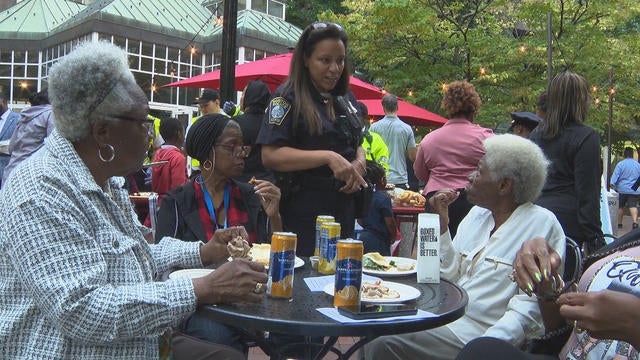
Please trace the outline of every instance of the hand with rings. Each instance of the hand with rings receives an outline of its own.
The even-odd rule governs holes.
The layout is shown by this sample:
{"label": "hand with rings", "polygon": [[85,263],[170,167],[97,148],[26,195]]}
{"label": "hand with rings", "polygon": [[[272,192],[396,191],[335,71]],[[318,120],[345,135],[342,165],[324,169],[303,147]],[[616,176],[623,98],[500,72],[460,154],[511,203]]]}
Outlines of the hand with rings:
{"label": "hand with rings", "polygon": [[509,277],[529,296],[535,295],[541,298],[550,299],[555,298],[560,292],[564,290],[565,284],[561,277],[557,272],[562,260],[558,254],[549,244],[544,238],[540,237],[524,242],[516,255],[513,265],[513,271]]}

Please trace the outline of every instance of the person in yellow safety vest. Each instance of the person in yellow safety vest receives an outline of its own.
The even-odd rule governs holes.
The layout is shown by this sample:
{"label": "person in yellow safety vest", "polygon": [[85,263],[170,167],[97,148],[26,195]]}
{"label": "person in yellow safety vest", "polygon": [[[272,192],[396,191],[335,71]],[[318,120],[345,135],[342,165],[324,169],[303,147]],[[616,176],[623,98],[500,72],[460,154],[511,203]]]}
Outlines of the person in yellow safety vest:
{"label": "person in yellow safety vest", "polygon": [[357,111],[365,127],[362,146],[365,152],[366,159],[374,161],[382,165],[385,170],[385,174],[388,173],[389,167],[388,163],[389,153],[388,147],[381,136],[374,132],[369,130],[368,110],[365,104],[361,102],[357,102],[356,105]]}
{"label": "person in yellow safety vest", "polygon": [[[203,115],[214,114],[219,113],[228,116],[222,109],[220,105],[220,96],[218,91],[214,89],[204,89],[200,96],[197,100],[195,104],[197,104],[201,114],[202,115],[192,118],[191,122],[189,126],[186,130],[185,135],[187,134],[191,125],[196,121]],[[194,171],[199,172],[200,167],[200,163],[198,160],[191,158],[190,165],[190,170],[189,172],[190,176],[194,176]]]}

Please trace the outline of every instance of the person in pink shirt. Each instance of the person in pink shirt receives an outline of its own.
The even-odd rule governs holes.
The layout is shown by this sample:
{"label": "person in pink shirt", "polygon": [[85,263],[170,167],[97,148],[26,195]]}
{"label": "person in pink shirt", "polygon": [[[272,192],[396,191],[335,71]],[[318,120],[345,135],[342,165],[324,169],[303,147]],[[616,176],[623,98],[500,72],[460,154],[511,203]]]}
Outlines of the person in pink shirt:
{"label": "person in pink shirt", "polygon": [[[451,235],[455,236],[458,225],[473,206],[466,199],[464,189],[469,182],[469,176],[477,167],[480,160],[484,154],[483,140],[493,135],[493,131],[473,123],[482,102],[473,85],[466,81],[456,81],[448,85],[445,90],[441,106],[450,118],[444,126],[427,134],[419,144],[414,165],[414,170],[416,177],[425,183],[423,194],[428,200],[436,191],[446,188],[459,190],[460,194],[457,200],[449,206],[450,217],[449,228]],[[429,201],[426,202],[426,211],[430,211]]]}
{"label": "person in pink shirt", "polygon": [[186,169],[186,158],[179,148],[183,144],[185,133],[182,125],[178,119],[174,118],[163,118],[160,124],[160,133],[165,142],[155,153],[153,162],[168,161],[166,164],[157,166],[152,169],[152,190],[158,194],[158,207],[160,206],[162,197],[171,190],[186,183],[188,179]]}

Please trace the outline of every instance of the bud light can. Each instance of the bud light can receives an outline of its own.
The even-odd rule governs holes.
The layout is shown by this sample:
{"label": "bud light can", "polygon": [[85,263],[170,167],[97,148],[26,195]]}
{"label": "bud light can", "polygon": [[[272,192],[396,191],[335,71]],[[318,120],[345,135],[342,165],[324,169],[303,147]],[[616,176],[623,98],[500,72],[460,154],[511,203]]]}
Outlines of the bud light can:
{"label": "bud light can", "polygon": [[337,248],[334,297],[334,307],[345,306],[358,306],[360,303],[360,294],[362,275],[363,241],[348,239],[337,241]]}
{"label": "bud light can", "polygon": [[296,251],[297,235],[293,233],[283,232],[276,232],[272,234],[271,244],[270,261],[267,286],[267,295],[273,298],[288,299],[292,299],[293,291],[293,282]]}
{"label": "bud light can", "polygon": [[340,237],[341,225],[336,222],[326,222],[321,225],[321,243],[322,247],[320,250],[318,272],[325,274],[334,274],[336,267],[336,246],[337,242]]}
{"label": "bud light can", "polygon": [[320,243],[321,239],[321,227],[322,223],[329,222],[334,222],[335,220],[336,219],[332,216],[328,215],[318,215],[316,219],[316,224],[315,222],[316,227],[315,246],[313,255],[315,256],[319,256],[321,245]]}

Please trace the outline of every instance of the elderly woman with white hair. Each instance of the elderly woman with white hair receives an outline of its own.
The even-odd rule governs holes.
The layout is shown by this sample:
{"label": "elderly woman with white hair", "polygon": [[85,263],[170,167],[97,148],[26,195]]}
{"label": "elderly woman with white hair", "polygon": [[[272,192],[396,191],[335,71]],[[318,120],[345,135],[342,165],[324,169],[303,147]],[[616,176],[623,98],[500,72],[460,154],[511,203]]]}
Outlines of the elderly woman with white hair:
{"label": "elderly woman with white hair", "polygon": [[[548,163],[540,148],[530,141],[515,135],[507,134],[488,138],[482,142],[486,152],[480,162],[476,171],[470,175],[470,183],[466,188],[469,201],[475,205],[461,222],[456,235],[452,241],[448,228],[448,207],[458,194],[452,189],[439,190],[433,197],[433,204],[439,215],[441,233],[440,242],[441,278],[455,283],[467,291],[469,300],[465,315],[456,321],[440,328],[409,334],[381,337],[365,347],[365,359],[453,359],[464,345],[472,339],[482,336],[491,336],[518,345],[526,340],[543,334],[542,318],[536,299],[519,290],[509,277],[514,259],[523,242],[538,237],[546,238],[558,254],[563,257],[565,252],[565,236],[553,213],[532,203],[540,193],[546,177]],[[551,274],[538,274],[540,278]]]}
{"label": "elderly woman with white hair", "polygon": [[[2,358],[21,359],[49,358],[54,359],[155,359],[167,356],[159,338],[195,311],[198,304],[261,300],[260,290],[268,279],[261,264],[238,260],[226,263],[208,276],[195,279],[184,278],[158,282],[154,277],[176,267],[193,268],[224,261],[229,255],[226,249],[227,242],[238,236],[247,237],[243,226],[216,231],[208,242],[185,242],[168,237],[151,246],[144,237],[151,231],[138,222],[123,184],[123,176],[141,168],[153,127],[147,120],[148,101],[128,68],[126,52],[116,46],[103,42],[82,44],[52,67],[49,76],[49,92],[56,129],[46,140],[41,150],[18,166],[0,193],[0,292],[0,343]],[[242,352],[220,345],[205,344],[175,332],[172,341],[174,359],[192,359],[217,358],[244,359]]]}

